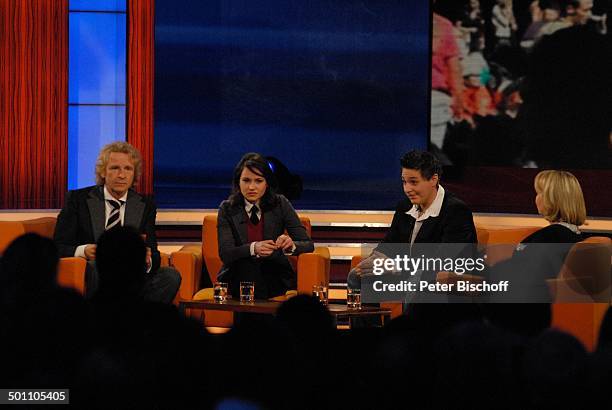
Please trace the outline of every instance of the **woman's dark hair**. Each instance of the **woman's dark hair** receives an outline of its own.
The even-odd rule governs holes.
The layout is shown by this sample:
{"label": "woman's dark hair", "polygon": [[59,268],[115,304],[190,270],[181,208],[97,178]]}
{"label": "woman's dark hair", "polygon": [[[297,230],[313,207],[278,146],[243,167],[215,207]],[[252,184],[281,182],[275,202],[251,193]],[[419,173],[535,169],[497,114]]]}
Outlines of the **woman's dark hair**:
{"label": "woman's dark hair", "polygon": [[434,174],[437,174],[439,179],[442,177],[442,167],[440,161],[432,154],[426,151],[412,150],[401,157],[400,162],[402,168],[419,170],[424,179],[430,180]]}
{"label": "woman's dark hair", "polygon": [[244,168],[248,168],[252,172],[264,178],[267,183],[267,187],[266,191],[261,199],[260,206],[263,211],[271,208],[276,204],[277,198],[275,191],[276,183],[275,177],[266,159],[260,154],[251,152],[244,155],[236,166],[233,173],[232,190],[229,200],[232,205],[240,205],[244,204],[244,198],[240,190],[240,178]]}

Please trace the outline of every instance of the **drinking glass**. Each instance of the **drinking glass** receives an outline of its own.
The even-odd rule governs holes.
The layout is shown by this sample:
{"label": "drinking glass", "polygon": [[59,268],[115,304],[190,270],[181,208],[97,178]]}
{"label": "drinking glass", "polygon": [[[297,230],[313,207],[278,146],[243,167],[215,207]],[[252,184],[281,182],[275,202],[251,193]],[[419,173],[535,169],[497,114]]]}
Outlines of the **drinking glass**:
{"label": "drinking glass", "polygon": [[328,305],[328,287],[324,285],[313,285],[312,295],[317,298],[318,298],[320,302],[324,305]]}
{"label": "drinking glass", "polygon": [[216,282],[214,283],[213,292],[213,298],[216,303],[224,303],[227,299],[228,287],[227,283],[221,282]]}
{"label": "drinking glass", "polygon": [[240,302],[243,303],[253,303],[254,301],[254,282],[240,282]]}
{"label": "drinking glass", "polygon": [[347,307],[350,309],[360,309],[361,307],[361,289],[359,289],[347,288]]}

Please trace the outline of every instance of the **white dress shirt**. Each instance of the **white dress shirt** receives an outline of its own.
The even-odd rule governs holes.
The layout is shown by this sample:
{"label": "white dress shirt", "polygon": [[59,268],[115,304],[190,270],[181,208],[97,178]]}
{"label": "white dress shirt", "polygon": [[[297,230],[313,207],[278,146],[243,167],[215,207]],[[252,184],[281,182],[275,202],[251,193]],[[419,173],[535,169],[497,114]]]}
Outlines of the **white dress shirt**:
{"label": "white dress shirt", "polygon": [[443,187],[439,185],[435,199],[425,212],[420,213],[420,207],[416,204],[408,211],[406,213],[414,218],[415,222],[411,237],[410,244],[413,244],[423,223],[423,221],[430,217],[435,217],[439,216],[442,205],[444,198],[445,192]]}
{"label": "white dress shirt", "polygon": [[[117,199],[111,195],[106,186],[104,186],[103,193],[104,191],[105,213],[105,227],[110,215],[114,208],[108,201],[110,200],[117,201],[121,201],[120,214],[120,223],[122,227],[124,225],[124,221],[126,205],[128,195],[127,191],[121,198]],[[75,251],[75,257],[81,257],[86,258],[84,250],[89,244],[85,244],[77,247]],[[146,272],[150,273],[152,269],[152,259],[147,256],[147,267]]]}
{"label": "white dress shirt", "polygon": [[[253,206],[257,205],[258,210],[256,214],[257,215],[260,222],[261,222],[262,211],[261,210],[260,205],[260,201],[258,201],[254,204],[250,202],[245,199],[245,211],[250,218],[251,214],[251,210]],[[255,246],[256,242],[251,242],[250,245],[250,255],[253,256],[258,256],[255,252]]]}
{"label": "white dress shirt", "polygon": [[[110,200],[117,201],[117,199],[111,195],[106,186],[104,186],[103,190],[104,194],[105,210],[105,225],[106,227],[106,222],[114,208],[108,201]],[[128,193],[126,192],[118,201],[123,201],[120,210],[120,223],[122,227],[124,223],[125,210],[125,206],[127,199]],[[74,256],[79,257],[86,258],[85,253],[85,249],[89,244],[85,244],[77,247]]]}

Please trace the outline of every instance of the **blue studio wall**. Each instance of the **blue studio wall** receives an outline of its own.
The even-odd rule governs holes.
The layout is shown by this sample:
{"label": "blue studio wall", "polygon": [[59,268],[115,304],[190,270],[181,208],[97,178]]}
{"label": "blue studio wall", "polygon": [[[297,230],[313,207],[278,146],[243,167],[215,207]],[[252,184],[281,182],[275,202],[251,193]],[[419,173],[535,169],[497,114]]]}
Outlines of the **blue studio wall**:
{"label": "blue studio wall", "polygon": [[399,156],[411,148],[426,149],[428,138],[429,22],[428,2],[343,0],[339,1],[268,0],[262,1],[237,0],[183,1],[157,0],[155,42],[155,190],[158,206],[168,208],[214,208],[229,194],[232,169],[243,154],[252,151],[276,157],[303,180],[304,191],[294,206],[301,209],[391,209],[402,196],[399,174]]}
{"label": "blue studio wall", "polygon": [[126,104],[126,0],[69,0],[69,80],[68,123],[68,189],[75,189],[95,184],[94,164],[101,147],[110,142],[117,140],[125,140]]}

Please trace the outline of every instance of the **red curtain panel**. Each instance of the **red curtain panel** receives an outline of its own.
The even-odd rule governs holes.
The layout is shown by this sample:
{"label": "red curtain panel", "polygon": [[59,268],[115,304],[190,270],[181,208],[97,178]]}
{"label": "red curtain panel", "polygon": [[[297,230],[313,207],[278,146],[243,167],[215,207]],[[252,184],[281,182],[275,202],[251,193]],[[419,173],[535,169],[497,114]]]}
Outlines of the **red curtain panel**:
{"label": "red curtain panel", "polygon": [[153,142],[154,134],[153,130],[154,76],[154,0],[128,0],[128,45],[127,90],[128,94],[127,105],[127,140],[139,150],[143,157],[143,173],[138,185],[137,190],[142,193],[149,194],[153,192]]}
{"label": "red curtain panel", "polygon": [[0,0],[0,208],[8,209],[21,208],[61,208],[67,185],[67,103],[68,79],[68,0]]}

